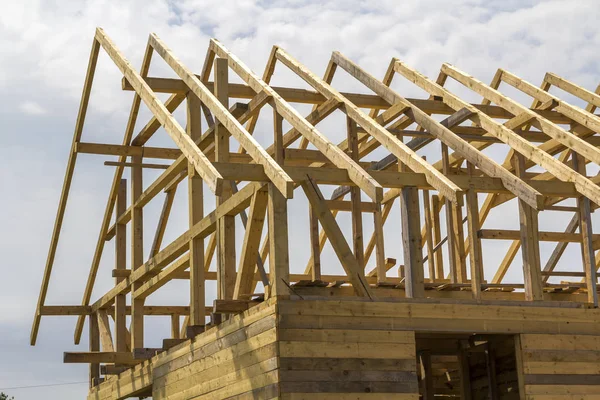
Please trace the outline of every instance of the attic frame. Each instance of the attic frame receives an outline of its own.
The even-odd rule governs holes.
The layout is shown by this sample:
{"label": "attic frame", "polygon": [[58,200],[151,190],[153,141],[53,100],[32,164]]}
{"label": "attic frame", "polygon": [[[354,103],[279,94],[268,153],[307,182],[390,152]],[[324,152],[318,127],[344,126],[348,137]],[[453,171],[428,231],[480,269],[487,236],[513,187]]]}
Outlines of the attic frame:
{"label": "attic frame", "polygon": [[[539,88],[501,69],[489,86],[446,63],[434,82],[397,59],[392,59],[384,79],[378,80],[339,52],[334,52],[322,79],[281,48],[274,46],[261,79],[219,42],[211,39],[202,72],[195,76],[154,33],[150,36],[140,71],[136,71],[101,28],[96,29],[58,211],[31,333],[31,344],[35,345],[42,315],[79,315],[73,340],[80,342],[86,316],[90,322],[90,353],[65,353],[65,362],[90,362],[92,385],[100,381],[100,363],[126,369],[163,349],[148,349],[144,342],[144,315],[170,315],[173,344],[220,323],[222,315],[236,314],[270,298],[301,299],[338,293],[374,300],[381,296],[416,298],[432,297],[492,304],[498,301],[575,302],[597,307],[598,235],[593,234],[591,214],[600,203],[600,176],[587,176],[586,164],[600,162],[600,118],[593,112],[600,104],[600,86],[594,93],[549,72]],[[46,297],[76,161],[79,154],[116,155],[115,173],[81,305],[46,305]],[[84,142],[82,134],[97,58],[102,47],[123,74],[122,89],[135,92],[122,145]],[[300,188],[309,201],[310,257],[303,274],[290,272],[287,202]],[[162,241],[178,184],[185,179],[188,184],[189,229],[168,245]],[[148,306],[145,300],[173,278],[190,281],[190,304],[183,306]],[[115,240],[115,287],[92,303],[91,296],[106,242]],[[166,195],[148,260],[144,258],[143,208],[163,191]],[[514,199],[518,204],[518,230],[482,229],[490,210]],[[396,276],[387,273],[398,263],[385,255],[384,226],[401,226],[404,261]],[[496,271],[485,265],[481,239],[509,239],[513,243]],[[315,126],[337,110],[346,115],[346,139],[335,145]],[[265,149],[252,136],[259,113],[268,105],[273,116],[273,144]],[[538,229],[538,219],[544,210],[574,214],[565,232],[545,232]],[[307,90],[269,85],[277,64],[289,69],[315,90]],[[338,92],[331,83],[340,69],[373,91],[372,95]],[[582,249],[580,271],[554,270],[568,243],[579,243]],[[397,74],[429,93],[427,99],[405,98],[389,86]],[[444,87],[449,77],[484,97],[482,104],[469,104]],[[319,256],[328,240],[346,273],[339,276],[328,274]],[[180,79],[147,76],[154,52],[164,59]],[[535,99],[529,108],[498,91],[501,82],[513,86]],[[174,149],[144,146],[161,125],[177,145]],[[502,282],[519,249],[522,253],[523,281]],[[585,111],[547,92],[552,85],[588,103]],[[510,147],[508,158],[500,165],[482,152],[492,144]],[[352,238],[347,241],[335,217],[341,212],[351,212]],[[431,164],[416,151],[433,144],[440,146],[441,160]],[[151,110],[153,118],[134,136],[138,113],[142,102]],[[558,243],[546,266],[541,267],[539,241]],[[212,306],[206,305],[205,284],[206,280],[217,280],[218,297]],[[218,206],[208,213],[204,208],[203,182],[215,194]],[[165,169],[157,179],[146,186],[142,180],[143,167]],[[235,222],[239,215],[245,228],[242,247],[235,249]],[[396,225],[387,218],[397,199],[401,210],[401,224]],[[364,236],[363,215],[373,216],[373,234],[367,241]],[[185,129],[172,114],[185,101],[187,116]],[[380,147],[390,154],[378,161],[366,161],[367,156]],[[128,184],[123,177],[124,168],[131,168],[131,205],[126,204]],[[313,104],[313,110],[304,118],[291,104]],[[325,198],[319,185],[338,185],[330,199]],[[231,71],[240,77],[244,84],[229,83]],[[548,283],[555,276],[582,280]],[[240,144],[239,150],[229,148],[230,135]],[[172,94],[164,104],[155,93]],[[165,160],[171,164],[147,163],[148,158]],[[448,234],[442,239],[442,210]],[[533,165],[541,166],[546,172],[528,172]],[[566,199],[575,199],[576,206],[558,204]],[[126,226],[132,223],[129,252]],[[264,293],[255,293],[257,282],[263,283]],[[208,270],[214,256],[218,270]],[[131,327],[126,327],[126,315],[131,314]],[[284,133],[283,120],[293,128]],[[481,206],[477,196],[488,194]],[[109,314],[115,323],[113,332],[108,321]],[[132,302],[126,305],[126,294],[131,293]],[[261,243],[261,234],[266,229],[267,239]]]}

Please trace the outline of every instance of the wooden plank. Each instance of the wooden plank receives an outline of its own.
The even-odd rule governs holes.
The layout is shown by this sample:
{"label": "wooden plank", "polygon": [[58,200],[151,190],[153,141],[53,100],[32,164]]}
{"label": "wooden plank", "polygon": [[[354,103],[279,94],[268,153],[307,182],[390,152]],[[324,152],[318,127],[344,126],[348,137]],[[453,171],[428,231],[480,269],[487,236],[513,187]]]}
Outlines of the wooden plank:
{"label": "wooden plank", "polygon": [[[115,329],[115,347],[116,351],[122,352],[127,350],[127,340],[126,336],[128,335],[126,323],[126,306],[127,300],[125,294],[120,294],[115,297],[114,313]],[[122,224],[116,223],[115,248],[115,269],[118,271],[126,271],[130,272],[132,270],[127,270],[127,229],[126,224]],[[121,179],[116,201],[116,216],[121,215],[127,209],[127,179]],[[115,278],[115,284],[121,283],[125,278]]]}
{"label": "wooden plank", "polygon": [[[385,257],[385,249],[383,225],[384,221],[383,215],[386,211],[382,212],[380,204],[376,204],[377,209],[374,214],[374,226],[373,235],[376,251],[376,265],[375,270],[377,274],[377,280],[379,284],[386,280],[386,274],[389,269]],[[391,210],[391,203],[390,208]]]}
{"label": "wooden plank", "polygon": [[310,269],[311,275],[313,281],[321,280],[321,270],[320,253],[321,251],[320,242],[319,225],[317,216],[312,206],[309,203],[309,223],[310,241],[311,257],[310,261],[313,267]]}
{"label": "wooden plank", "polygon": [[[165,232],[167,224],[175,197],[176,192],[176,188],[172,188],[165,193],[165,197],[161,211],[161,212],[150,251],[150,255],[151,257],[157,254],[161,247]],[[117,215],[121,215],[118,212]]]}
{"label": "wooden plank", "polygon": [[418,195],[418,190],[413,187],[402,188],[401,197],[402,237],[405,269],[406,275],[406,296],[410,298],[424,297],[424,277],[420,228],[420,213]]}
{"label": "wooden plank", "polygon": [[[225,299],[229,299],[233,298],[236,275],[235,271],[236,267],[235,234],[235,221],[233,216],[224,215],[217,223],[217,284],[218,298]],[[229,78],[228,73],[227,61],[223,59],[216,59],[214,63],[214,70],[215,84],[214,89],[216,98],[223,107],[227,107],[229,102],[228,85]],[[230,147],[229,142],[230,133],[226,127],[218,124],[215,133],[215,160],[219,162],[229,162]],[[231,188],[231,182],[227,181],[222,194],[217,197],[217,205],[220,205],[230,197],[232,193]]]}
{"label": "wooden plank", "polygon": [[443,255],[441,247],[441,229],[439,212],[441,208],[440,200],[438,195],[432,195],[432,217],[433,235],[435,242],[435,250],[434,250],[436,259],[435,263],[436,269],[436,279],[442,279],[446,276],[444,274],[443,259]]}
{"label": "wooden plank", "polygon": [[115,350],[113,345],[113,341],[110,327],[108,315],[106,310],[102,309],[97,311],[98,324],[100,336],[100,339],[102,347],[102,351],[109,352],[114,352]]}
{"label": "wooden plank", "polygon": [[471,281],[472,292],[475,299],[481,299],[481,285],[484,279],[483,272],[483,255],[481,245],[481,241],[478,235],[479,227],[479,212],[478,201],[476,192],[472,190],[468,190],[466,193],[466,199],[468,228],[469,250]]}
{"label": "wooden plank", "polygon": [[[41,319],[40,309],[44,306],[59,239],[74,171],[77,157],[76,147],[81,138],[85,121],[86,115],[100,47],[99,43],[94,39],[91,50],[79,108],[66,170],[53,229],[38,300],[30,337],[30,344],[35,345]],[[82,319],[82,329],[84,319]]]}
{"label": "wooden plank", "polygon": [[239,299],[241,295],[251,294],[252,284],[254,279],[257,262],[257,256],[260,249],[260,245],[268,200],[268,193],[264,190],[256,191],[252,199],[242,247],[238,271],[233,294],[233,299]]}
{"label": "wooden plank", "polygon": [[[189,247],[190,289],[190,325],[194,326],[205,325],[205,289],[204,266],[204,241],[202,237],[197,237],[190,240]],[[201,221],[204,216],[204,203],[203,184],[202,177],[196,172],[192,163],[188,163],[188,211],[189,227],[191,228],[197,223]],[[199,99],[193,94],[187,94],[187,117],[186,132],[195,143],[202,137],[201,122],[201,105]]]}
{"label": "wooden plank", "polygon": [[[134,206],[131,210],[131,249],[130,253],[131,257],[131,268],[133,272],[142,267],[144,262],[143,237],[143,208]],[[132,349],[144,347],[144,317],[143,312],[144,302],[144,298],[133,298],[131,302],[132,306],[131,321],[131,341]],[[131,172],[131,189],[132,203],[135,204],[143,192],[142,171],[141,167],[134,167]],[[131,291],[134,292],[140,285],[137,283],[132,283]],[[141,157],[135,156],[131,159],[141,163]]]}
{"label": "wooden plank", "polygon": [[[582,196],[577,199],[579,225],[581,236],[581,246],[583,266],[587,291],[588,302],[596,307],[598,306],[597,279],[597,272],[594,248],[591,209],[590,199]],[[586,171],[585,160],[578,154],[572,151],[572,156],[573,168],[586,177]]]}
{"label": "wooden plank", "polygon": [[308,176],[306,181],[302,183],[302,187],[321,224],[321,225],[350,280],[357,295],[372,298],[368,284],[365,279],[363,266],[359,265],[332,214],[325,204],[323,197],[318,187]]}
{"label": "wooden plank", "polygon": [[594,107],[600,107],[600,94],[592,92],[561,77],[551,72],[547,72],[543,80],[550,84],[555,86],[583,100],[588,103],[590,107],[586,107],[586,111],[590,112],[594,112]]}
{"label": "wooden plank", "polygon": [[[361,198],[361,191],[359,187],[351,187],[350,193],[351,199],[351,213],[352,227],[353,251],[358,263],[364,268],[365,264],[364,252],[363,229]],[[358,140],[356,123],[350,118],[346,116],[346,125],[348,149],[351,158],[358,163],[360,157],[358,153]]]}
{"label": "wooden plank", "polygon": [[288,225],[287,200],[270,184],[268,184],[268,230],[269,252],[269,270],[270,274],[269,289],[270,295],[275,296],[285,296],[289,295],[289,258]]}
{"label": "wooden plank", "polygon": [[[90,352],[99,352],[100,348],[100,335],[97,314],[90,314],[89,317],[89,348]],[[89,378],[90,388],[96,384],[94,383],[100,376],[100,367],[98,362],[90,363],[89,368]]]}

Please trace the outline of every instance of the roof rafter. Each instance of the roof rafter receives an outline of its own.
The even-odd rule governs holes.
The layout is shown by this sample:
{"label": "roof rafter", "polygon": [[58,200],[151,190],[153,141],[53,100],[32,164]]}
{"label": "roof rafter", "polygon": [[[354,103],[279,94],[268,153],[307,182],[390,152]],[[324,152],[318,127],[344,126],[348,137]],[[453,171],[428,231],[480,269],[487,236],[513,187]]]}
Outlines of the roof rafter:
{"label": "roof rafter", "polygon": [[[466,141],[457,136],[454,132],[432,118],[402,97],[386,85],[366,85],[388,101],[395,103],[399,102],[410,107],[415,117],[415,122],[424,128],[433,135],[454,150],[454,151],[480,169],[489,176],[501,179],[507,189],[536,209],[543,207],[543,196],[535,189],[519,178],[515,176]],[[416,84],[418,82],[427,87],[432,86],[440,89],[441,87],[413,69],[408,68],[404,65],[404,69],[395,71]],[[336,60],[341,62],[342,60],[356,70],[360,68],[339,53],[335,53]],[[465,107],[461,108],[456,107],[455,111],[467,110],[462,119],[467,119],[472,115],[473,111]]]}
{"label": "roof rafter", "polygon": [[330,160],[334,165],[347,170],[351,178],[369,197],[378,202],[381,201],[383,194],[383,188],[361,167],[337,146],[331,142],[310,123],[293,108],[276,92],[261,79],[256,76],[250,69],[216,40],[211,39],[210,45],[213,50],[220,57],[227,59],[230,67],[257,92],[263,91],[271,97],[274,107],[280,115],[284,118]]}
{"label": "roof rafter", "polygon": [[235,137],[257,163],[263,165],[268,176],[286,198],[293,198],[294,183],[292,180],[275,161],[217,99],[184,64],[173,55],[171,51],[155,34],[151,34],[149,39],[152,46],[175,72],[181,77],[190,89],[200,100],[204,104],[215,114],[215,116],[228,131],[231,135]]}
{"label": "roof rafter", "polygon": [[297,73],[300,77],[328,98],[340,101],[344,106],[344,112],[397,157],[401,161],[411,169],[416,172],[424,173],[430,183],[446,196],[457,203],[457,192],[461,191],[456,185],[425,161],[401,141],[392,135],[383,127],[367,115],[328,84],[308,70],[308,69],[279,48],[277,52],[277,58],[292,70]]}

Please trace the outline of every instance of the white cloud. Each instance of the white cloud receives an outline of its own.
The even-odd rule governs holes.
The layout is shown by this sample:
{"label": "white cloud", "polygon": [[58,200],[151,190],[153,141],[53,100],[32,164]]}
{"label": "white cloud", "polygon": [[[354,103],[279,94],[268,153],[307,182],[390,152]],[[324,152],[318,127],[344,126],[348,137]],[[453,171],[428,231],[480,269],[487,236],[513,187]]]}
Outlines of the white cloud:
{"label": "white cloud", "polygon": [[19,105],[19,110],[26,114],[33,115],[42,115],[47,114],[47,110],[37,103],[32,101],[25,101]]}
{"label": "white cloud", "polygon": [[[209,38],[215,36],[261,76],[272,45],[277,44],[321,76],[333,51],[339,50],[377,77],[382,77],[391,58],[396,56],[434,79],[442,62],[449,62],[487,82],[501,66],[538,85],[547,70],[555,72],[593,90],[600,80],[596,45],[600,39],[600,9],[595,0],[515,1],[491,2],[482,0],[332,1],[276,0],[272,1],[158,0],[134,0],[125,2],[113,0],[68,1],[26,0],[19,2],[0,0],[0,114],[4,125],[0,138],[0,181],[7,190],[0,207],[0,253],[4,254],[0,269],[5,283],[0,294],[0,325],[26,341],[41,278],[95,27],[101,25],[135,67],[140,65],[149,32],[156,32],[191,69],[200,71]],[[113,170],[101,164],[107,157],[83,156],[79,157],[48,301],[78,303],[90,264]],[[98,63],[83,139],[121,143],[132,95],[120,90],[120,73],[104,53]],[[25,363],[17,355],[0,367],[0,387],[16,386],[2,377],[28,376],[21,384],[42,383],[48,361],[55,369],[56,381],[70,381],[72,370],[60,364],[59,350],[71,340],[70,329],[57,329],[73,320],[42,321],[40,344],[34,350],[24,349],[36,363]],[[95,296],[112,284],[110,273],[113,243],[107,244]],[[273,84],[304,84],[278,64]],[[366,90],[341,71],[333,83],[342,90]],[[415,86],[397,77],[395,87],[405,96],[422,95]],[[389,235],[388,256],[401,259],[399,236]],[[187,221],[182,214],[167,230],[172,239],[185,228]],[[308,252],[292,248],[294,268],[301,268]],[[154,56],[150,75],[161,75],[166,69],[158,54]],[[341,133],[332,123],[325,123],[322,130],[335,139]],[[291,216],[292,223],[304,228],[306,213]],[[150,113],[142,106],[137,129],[145,123]],[[13,393],[20,400],[36,398],[31,392],[21,391]],[[145,224],[151,241],[154,220],[149,217]],[[85,384],[79,392],[62,398],[82,398],[86,392]],[[490,215],[490,226],[501,223],[502,216]],[[266,130],[257,129],[258,140],[266,139]],[[0,359],[9,345],[0,341]],[[165,133],[159,130],[163,144],[171,142]],[[400,221],[396,209],[389,221]],[[185,202],[185,189],[177,197]],[[299,234],[297,244],[307,239]],[[514,276],[519,276],[518,268],[513,268]]]}

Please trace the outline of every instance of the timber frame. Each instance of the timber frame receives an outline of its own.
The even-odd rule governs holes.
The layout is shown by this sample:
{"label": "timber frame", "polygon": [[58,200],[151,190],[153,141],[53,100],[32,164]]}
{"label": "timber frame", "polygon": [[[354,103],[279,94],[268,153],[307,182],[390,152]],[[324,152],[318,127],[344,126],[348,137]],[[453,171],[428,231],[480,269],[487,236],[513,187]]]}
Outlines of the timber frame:
{"label": "timber frame", "polygon": [[[591,214],[600,204],[600,175],[588,176],[586,164],[600,165],[600,117],[593,112],[600,106],[600,86],[593,92],[549,72],[538,87],[500,68],[489,86],[448,63],[433,81],[398,59],[393,59],[381,81],[338,52],[333,53],[322,79],[280,47],[274,46],[261,78],[216,40],[211,39],[203,68],[197,76],[154,34],[150,35],[140,71],[135,69],[101,28],[96,29],[69,158],[31,333],[31,345],[35,345],[43,315],[77,315],[74,342],[80,342],[86,318],[90,329],[90,352],[65,354],[65,362],[89,362],[91,386],[118,372],[143,368],[143,362],[170,347],[201,334],[260,304],[328,297],[351,301],[408,300],[488,305],[513,302],[521,307],[598,306],[597,272],[599,261],[600,235],[593,233]],[[81,305],[46,305],[46,297],[76,162],[80,154],[118,156],[118,161],[105,162],[116,169]],[[84,142],[82,136],[99,50],[103,49],[123,75],[122,89],[134,94],[122,145]],[[298,195],[307,197],[310,245],[304,270],[292,272],[289,252],[288,199]],[[185,180],[188,188],[189,228],[169,244],[162,242],[177,188]],[[190,280],[190,304],[175,306],[146,305],[146,299],[172,279]],[[93,302],[91,297],[106,243],[115,241],[114,288]],[[172,336],[161,349],[148,348],[144,342],[144,315],[170,316]],[[144,249],[144,206],[164,193],[164,204],[149,252]],[[513,217],[515,230],[482,228],[491,210],[513,200],[519,210]],[[345,140],[334,143],[315,126],[335,112],[345,115]],[[259,113],[268,107],[273,116],[272,145],[263,147],[253,136]],[[278,63],[309,85],[311,90],[270,85]],[[539,231],[539,218],[558,212],[569,213],[573,218],[563,232]],[[336,72],[346,73],[374,94],[344,93],[331,85]],[[497,270],[481,244],[490,238],[512,242]],[[403,261],[397,262],[384,247],[385,229],[401,231]],[[404,78],[426,92],[425,98],[406,98],[391,87],[393,77]],[[555,269],[569,242],[581,245],[581,260],[569,260],[576,268],[564,272]],[[449,78],[484,98],[480,105],[466,102],[445,87]],[[329,274],[320,257],[328,241],[345,272],[341,275]],[[148,77],[151,59],[158,54],[179,78]],[[161,126],[177,145],[166,149],[145,145]],[[533,98],[530,106],[523,105],[500,91],[504,83]],[[548,92],[553,87],[588,104],[583,110]],[[558,243],[547,263],[541,266],[540,240]],[[491,146],[508,148],[505,162],[496,162],[483,151]],[[134,135],[142,101],[154,116]],[[345,236],[336,218],[346,211],[351,214],[352,234]],[[207,306],[205,281],[217,280],[217,299]],[[236,249],[235,220],[239,216],[245,228],[242,246]],[[161,169],[160,177],[147,185],[142,179],[144,168]],[[522,263],[520,278],[508,283],[505,278],[510,265]],[[188,116],[184,126],[174,118],[173,112],[183,104]],[[206,188],[216,196],[216,208],[205,211]],[[312,111],[304,117],[292,104],[313,104]],[[364,240],[365,215],[372,219],[371,238]],[[402,217],[398,222],[387,218],[396,203]],[[424,148],[437,150],[438,158],[419,154]],[[324,185],[337,186],[330,197],[323,194]],[[377,159],[368,158],[376,149],[388,155]],[[157,96],[158,92],[171,94],[164,104]],[[229,74],[235,74],[243,83],[230,83]],[[125,169],[130,168],[130,182],[123,178]],[[214,257],[217,270],[209,270]],[[240,149],[230,149],[234,140]]]}

